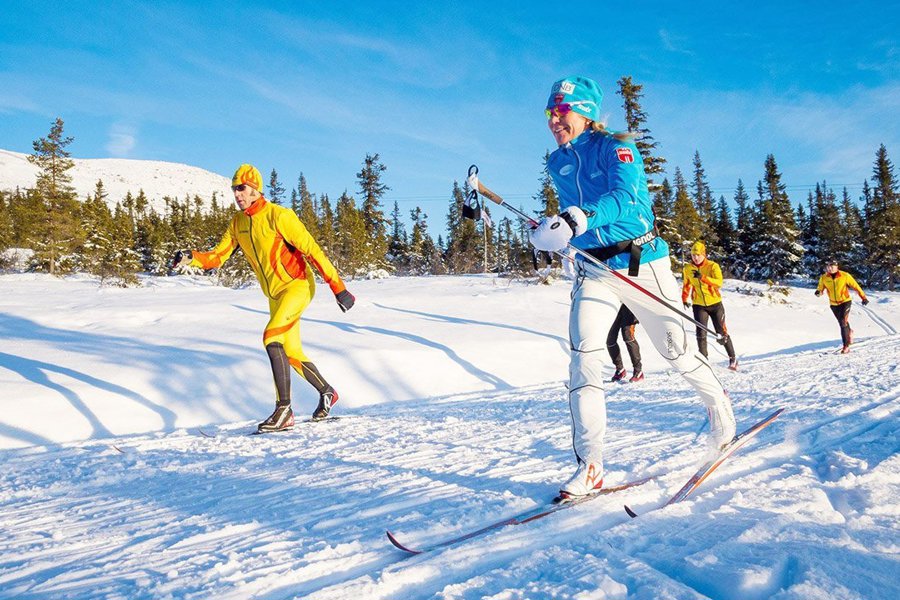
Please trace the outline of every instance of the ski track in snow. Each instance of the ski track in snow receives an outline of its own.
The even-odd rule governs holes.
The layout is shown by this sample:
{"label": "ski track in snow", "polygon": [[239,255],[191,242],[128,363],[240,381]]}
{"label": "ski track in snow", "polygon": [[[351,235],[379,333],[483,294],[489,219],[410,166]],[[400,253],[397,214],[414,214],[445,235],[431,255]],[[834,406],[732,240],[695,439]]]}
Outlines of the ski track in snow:
{"label": "ski track in snow", "polygon": [[[643,486],[602,498],[526,525],[510,527],[431,553],[409,557],[387,542],[385,528],[413,547],[436,542],[525,511],[552,497],[573,468],[565,390],[561,381],[391,404],[335,408],[340,420],[299,424],[289,432],[250,437],[255,422],[245,421],[202,427],[171,430],[3,450],[0,483],[0,598],[141,598],[478,599],[570,598],[574,600],[726,598],[730,599],[898,598],[900,460],[898,430],[900,336],[869,337],[844,357],[814,343],[774,354],[745,357],[738,373],[722,372],[740,424],[749,424],[783,405],[788,411],[726,463],[684,503],[648,513],[679,488],[700,461],[705,435],[703,409],[685,383],[675,373],[654,372],[640,385],[608,385],[607,481],[610,485],[650,474],[659,478]],[[626,502],[643,515],[631,520],[622,508]]]}

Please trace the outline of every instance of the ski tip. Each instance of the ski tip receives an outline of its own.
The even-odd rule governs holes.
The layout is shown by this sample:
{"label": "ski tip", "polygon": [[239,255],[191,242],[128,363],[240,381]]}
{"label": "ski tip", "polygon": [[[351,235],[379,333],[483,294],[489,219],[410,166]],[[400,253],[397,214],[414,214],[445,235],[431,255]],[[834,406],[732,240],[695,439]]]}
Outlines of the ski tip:
{"label": "ski tip", "polygon": [[198,427],[197,430],[203,437],[212,438],[216,437],[215,436],[215,435],[210,434],[205,431],[201,428]]}
{"label": "ski tip", "polygon": [[386,530],[386,534],[390,542],[398,549],[411,554],[421,554],[422,551],[411,549],[399,542],[391,531]]}
{"label": "ski tip", "polygon": [[624,505],[624,508],[626,512],[633,520],[635,518],[639,515],[631,509],[628,505]]}
{"label": "ski tip", "polygon": [[124,454],[125,452],[124,450],[120,448],[116,445],[115,444],[111,444],[111,447],[118,452]]}

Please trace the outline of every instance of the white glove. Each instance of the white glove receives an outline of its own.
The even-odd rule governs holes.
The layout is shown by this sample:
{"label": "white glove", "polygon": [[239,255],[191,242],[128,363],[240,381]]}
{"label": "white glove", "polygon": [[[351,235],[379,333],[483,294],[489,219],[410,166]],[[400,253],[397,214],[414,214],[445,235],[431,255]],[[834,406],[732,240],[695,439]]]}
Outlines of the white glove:
{"label": "white glove", "polygon": [[551,252],[560,250],[566,247],[573,236],[572,229],[565,220],[558,215],[551,216],[542,218],[538,226],[530,233],[530,242],[536,249]]}
{"label": "white glove", "polygon": [[468,176],[467,180],[469,188],[479,192],[477,171]]}
{"label": "white glove", "polygon": [[575,237],[582,235],[587,231],[587,219],[586,215],[582,209],[576,206],[571,206],[560,213],[560,217],[565,220],[572,230]]}

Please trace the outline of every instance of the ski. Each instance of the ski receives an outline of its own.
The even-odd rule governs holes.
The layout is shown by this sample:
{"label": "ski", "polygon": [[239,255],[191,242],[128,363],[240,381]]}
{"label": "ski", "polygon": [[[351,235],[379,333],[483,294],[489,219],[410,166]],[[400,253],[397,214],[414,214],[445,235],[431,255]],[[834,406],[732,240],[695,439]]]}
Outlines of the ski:
{"label": "ski", "polygon": [[516,516],[505,519],[465,534],[428,545],[417,549],[400,542],[394,534],[388,530],[386,534],[389,540],[396,548],[413,555],[420,554],[447,547],[501,528],[514,525],[520,525],[534,521],[568,508],[585,503],[594,499],[641,485],[651,481],[655,477],[646,477],[608,488],[604,488],[595,493],[561,501],[557,498],[547,505],[542,505]]}
{"label": "ski", "polygon": [[[661,506],[664,507],[684,500],[698,487],[727,459],[775,420],[786,409],[780,408],[771,414],[739,434],[715,457],[707,462],[666,502]],[[639,515],[625,504],[625,510],[630,517],[635,518]]]}

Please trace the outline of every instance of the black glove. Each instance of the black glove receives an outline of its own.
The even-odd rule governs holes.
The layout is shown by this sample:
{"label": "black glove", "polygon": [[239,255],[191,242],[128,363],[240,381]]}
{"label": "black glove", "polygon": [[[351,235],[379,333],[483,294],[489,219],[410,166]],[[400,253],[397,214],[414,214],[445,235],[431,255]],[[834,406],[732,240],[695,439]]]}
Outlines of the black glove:
{"label": "black glove", "polygon": [[701,277],[700,271],[695,269],[694,271],[693,269],[693,277],[699,280]]}
{"label": "black glove", "polygon": [[820,296],[822,292],[820,290],[816,290],[815,292],[815,296]]}
{"label": "black glove", "polygon": [[174,270],[182,266],[189,264],[192,260],[192,252],[189,250],[178,250],[174,255],[171,262],[170,266],[170,270]]}
{"label": "black glove", "polygon": [[862,305],[864,306],[868,304],[869,302],[870,301],[866,298],[865,297],[862,301]]}
{"label": "black glove", "polygon": [[336,300],[342,312],[347,312],[351,308],[352,308],[355,302],[355,298],[349,291],[345,289],[335,295]]}
{"label": "black glove", "polygon": [[683,302],[683,305],[685,309],[686,310],[690,309],[692,305],[691,304],[690,302]]}

